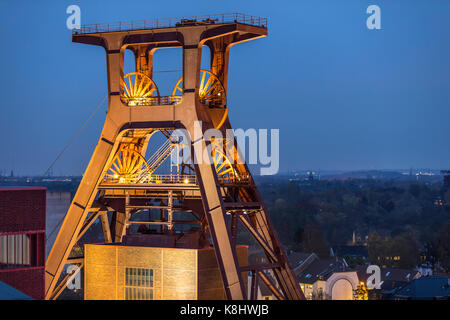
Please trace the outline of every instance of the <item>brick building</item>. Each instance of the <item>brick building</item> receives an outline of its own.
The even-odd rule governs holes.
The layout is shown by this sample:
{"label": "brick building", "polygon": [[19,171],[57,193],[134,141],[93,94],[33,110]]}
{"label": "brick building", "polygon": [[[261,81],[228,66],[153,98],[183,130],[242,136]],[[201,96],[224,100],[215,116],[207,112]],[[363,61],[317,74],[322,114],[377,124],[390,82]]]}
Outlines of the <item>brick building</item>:
{"label": "brick building", "polygon": [[[85,288],[85,300],[177,300],[181,299],[192,300],[207,300],[211,299],[218,300],[225,299],[225,291],[214,251],[211,247],[203,248],[176,248],[148,246],[135,243],[125,238],[124,243],[102,244],[85,244],[84,288]],[[248,246],[237,246],[237,257],[241,265],[248,265]],[[247,272],[242,272],[243,279],[247,279]]]}
{"label": "brick building", "polygon": [[46,188],[0,188],[0,281],[1,281],[17,289],[29,296],[35,299],[44,299],[45,282],[44,284],[45,264]]}

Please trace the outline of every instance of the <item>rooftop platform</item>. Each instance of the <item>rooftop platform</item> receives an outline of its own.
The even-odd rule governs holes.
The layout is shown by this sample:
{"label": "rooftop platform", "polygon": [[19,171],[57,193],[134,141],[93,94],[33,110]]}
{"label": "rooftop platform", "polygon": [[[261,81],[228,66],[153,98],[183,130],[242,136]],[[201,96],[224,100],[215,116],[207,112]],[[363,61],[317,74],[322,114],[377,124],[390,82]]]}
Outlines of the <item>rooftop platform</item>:
{"label": "rooftop platform", "polygon": [[211,25],[232,24],[236,23],[258,27],[267,29],[267,18],[265,18],[239,13],[233,13],[229,14],[224,14],[182,17],[144,20],[130,21],[124,21],[107,23],[83,25],[78,29],[73,29],[73,34],[77,35],[99,33],[104,33],[130,31],[143,30],[149,30],[169,28],[176,28],[197,26],[206,25]]}

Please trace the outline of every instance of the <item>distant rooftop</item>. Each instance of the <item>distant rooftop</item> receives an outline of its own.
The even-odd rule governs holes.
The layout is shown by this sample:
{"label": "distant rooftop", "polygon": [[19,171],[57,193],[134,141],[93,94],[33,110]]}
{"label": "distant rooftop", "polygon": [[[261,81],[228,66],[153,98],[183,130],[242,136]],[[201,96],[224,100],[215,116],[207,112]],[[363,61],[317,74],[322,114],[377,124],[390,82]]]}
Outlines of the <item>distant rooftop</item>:
{"label": "distant rooftop", "polygon": [[73,34],[81,34],[100,33],[113,32],[158,29],[165,28],[182,27],[204,25],[224,24],[237,23],[260,27],[267,28],[267,18],[265,18],[238,13],[232,13],[230,14],[222,14],[171,18],[155,19],[148,20],[126,21],[107,23],[83,25],[78,29],[73,29]]}
{"label": "distant rooftop", "polygon": [[438,276],[425,276],[414,280],[407,285],[398,290],[394,295],[395,298],[400,299],[417,299],[421,300],[432,299],[450,299],[450,278],[446,277]]}
{"label": "distant rooftop", "polygon": [[335,259],[320,259],[315,253],[292,252],[288,258],[290,262],[297,279],[301,283],[305,283],[312,284],[318,280],[326,281],[334,272],[340,272],[344,271],[344,266],[342,262]]}

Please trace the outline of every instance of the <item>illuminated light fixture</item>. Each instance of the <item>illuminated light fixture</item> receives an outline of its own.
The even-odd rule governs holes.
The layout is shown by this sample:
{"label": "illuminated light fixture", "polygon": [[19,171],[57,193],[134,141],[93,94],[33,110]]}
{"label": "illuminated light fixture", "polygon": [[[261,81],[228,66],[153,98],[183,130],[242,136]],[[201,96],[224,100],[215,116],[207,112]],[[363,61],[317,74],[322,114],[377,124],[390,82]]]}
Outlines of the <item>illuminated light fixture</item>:
{"label": "illuminated light fixture", "polygon": [[115,178],[117,179],[119,177],[118,174],[115,174],[114,177]]}
{"label": "illuminated light fixture", "polygon": [[189,183],[189,181],[186,177],[186,179],[184,179],[184,183],[187,184]]}
{"label": "illuminated light fixture", "polygon": [[131,101],[127,104],[130,106],[135,106],[136,105],[135,101]]}

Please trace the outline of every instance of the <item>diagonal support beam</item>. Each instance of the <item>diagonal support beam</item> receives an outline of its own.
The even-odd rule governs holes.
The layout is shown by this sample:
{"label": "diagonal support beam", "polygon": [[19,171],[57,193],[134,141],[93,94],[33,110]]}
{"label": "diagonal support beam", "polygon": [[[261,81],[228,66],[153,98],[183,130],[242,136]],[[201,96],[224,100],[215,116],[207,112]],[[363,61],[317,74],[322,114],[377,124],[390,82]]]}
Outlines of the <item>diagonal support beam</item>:
{"label": "diagonal support beam", "polygon": [[95,221],[98,217],[100,213],[100,211],[96,211],[98,212],[94,212],[87,218],[82,227],[79,234],[78,235],[77,240],[78,242],[87,231]]}
{"label": "diagonal support beam", "polygon": [[251,224],[244,215],[239,215],[239,218],[244,225],[255,238],[262,247],[270,256],[273,260],[277,261],[277,258],[274,251],[272,249],[263,238],[259,233]]}
{"label": "diagonal support beam", "polygon": [[264,272],[260,271],[258,273],[260,278],[266,285],[269,289],[276,297],[279,300],[285,300],[284,296],[283,296],[270,279],[266,276]]}
{"label": "diagonal support beam", "polygon": [[80,272],[84,265],[84,261],[76,264],[78,268],[74,269],[71,273],[69,273],[63,278],[59,284],[54,290],[52,295],[49,300],[56,300],[61,294],[67,286],[70,281]]}

